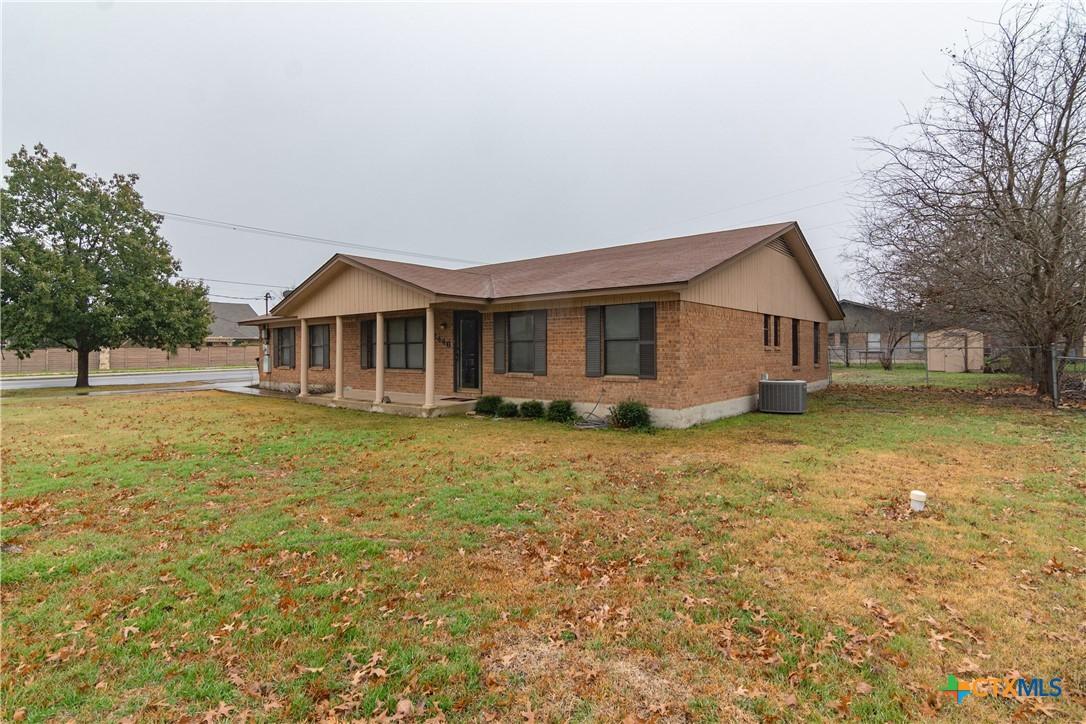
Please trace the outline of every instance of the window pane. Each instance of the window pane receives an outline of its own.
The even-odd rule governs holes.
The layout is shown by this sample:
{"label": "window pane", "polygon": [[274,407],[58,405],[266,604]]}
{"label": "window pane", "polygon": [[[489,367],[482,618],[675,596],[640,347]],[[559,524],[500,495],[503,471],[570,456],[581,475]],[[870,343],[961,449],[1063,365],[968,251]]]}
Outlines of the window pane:
{"label": "window pane", "polygon": [[529,314],[511,314],[509,317],[509,337],[511,341],[529,341],[533,340],[534,334],[533,315]]}
{"label": "window pane", "polygon": [[407,345],[407,367],[414,369],[424,369],[424,362],[425,348],[423,343],[412,343]]}
{"label": "window pane", "polygon": [[605,373],[616,375],[639,375],[639,341],[606,341],[605,346]]}
{"label": "window pane", "polygon": [[638,305],[634,304],[618,305],[605,307],[605,339],[639,339],[639,314]]}
{"label": "window pane", "polygon": [[509,369],[513,372],[534,372],[534,343],[529,341],[515,341],[510,343],[510,360]]}
{"label": "window pane", "polygon": [[423,342],[425,338],[425,320],[422,316],[406,319],[406,333],[408,342]]}
{"label": "window pane", "polygon": [[391,343],[401,343],[405,341],[405,319],[390,319],[387,323],[387,341]]}
{"label": "window pane", "polygon": [[406,361],[406,352],[404,344],[388,344],[388,362],[387,366],[393,368],[404,368]]}

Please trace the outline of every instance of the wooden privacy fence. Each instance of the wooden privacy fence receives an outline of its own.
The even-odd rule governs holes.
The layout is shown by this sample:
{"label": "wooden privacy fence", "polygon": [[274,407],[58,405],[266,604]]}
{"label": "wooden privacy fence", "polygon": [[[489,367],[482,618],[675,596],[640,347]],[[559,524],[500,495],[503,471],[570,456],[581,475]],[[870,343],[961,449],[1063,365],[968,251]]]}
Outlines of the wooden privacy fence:
{"label": "wooden privacy fence", "polygon": [[[89,365],[91,371],[103,369],[120,370],[188,368],[255,365],[260,353],[260,345],[239,346],[211,346],[197,349],[183,348],[172,354],[163,350],[139,347],[125,347],[91,353]],[[75,352],[62,348],[37,349],[27,359],[19,359],[13,352],[5,350],[0,355],[0,373],[56,372],[76,372],[77,361]]]}

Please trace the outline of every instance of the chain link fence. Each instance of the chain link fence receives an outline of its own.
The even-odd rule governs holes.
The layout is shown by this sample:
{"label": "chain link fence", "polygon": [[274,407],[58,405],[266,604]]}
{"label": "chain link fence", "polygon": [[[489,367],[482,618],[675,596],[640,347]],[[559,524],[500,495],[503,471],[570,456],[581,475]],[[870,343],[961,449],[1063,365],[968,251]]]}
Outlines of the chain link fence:
{"label": "chain link fence", "polygon": [[1054,388],[1053,402],[1055,407],[1063,405],[1073,405],[1079,407],[1086,407],[1086,356],[1070,355],[1060,355],[1054,349],[1052,357]]}

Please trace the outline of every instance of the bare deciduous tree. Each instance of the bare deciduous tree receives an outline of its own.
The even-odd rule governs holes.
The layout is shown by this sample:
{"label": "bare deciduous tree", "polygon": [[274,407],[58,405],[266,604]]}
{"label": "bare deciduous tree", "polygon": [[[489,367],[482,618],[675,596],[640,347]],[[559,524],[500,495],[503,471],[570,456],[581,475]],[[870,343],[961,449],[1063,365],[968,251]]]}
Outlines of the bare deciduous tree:
{"label": "bare deciduous tree", "polygon": [[939,93],[919,115],[908,117],[900,140],[872,141],[883,163],[866,174],[868,191],[860,221],[860,251],[854,255],[859,278],[875,300],[893,294],[897,312],[912,309],[929,323],[968,326],[1003,335],[1029,347],[1028,365],[1039,394],[1051,393],[1050,351],[1053,344],[1068,350],[1086,329],[1086,224],[1083,191],[1086,186],[1086,15],[1080,5],[1064,5],[1055,10],[1040,5],[1008,10],[990,34],[961,53],[950,53],[952,68]]}

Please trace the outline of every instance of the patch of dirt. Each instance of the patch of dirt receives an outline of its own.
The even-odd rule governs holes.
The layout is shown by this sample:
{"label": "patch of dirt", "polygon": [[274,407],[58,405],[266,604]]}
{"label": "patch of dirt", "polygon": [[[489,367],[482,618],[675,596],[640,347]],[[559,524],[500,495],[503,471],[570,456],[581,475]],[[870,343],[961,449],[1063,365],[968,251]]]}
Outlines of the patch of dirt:
{"label": "patch of dirt", "polygon": [[[593,715],[608,720],[617,720],[629,717],[657,722],[683,722],[691,720],[687,704],[695,695],[681,673],[657,658],[632,652],[614,651],[599,655],[584,648],[576,642],[567,642],[524,631],[494,645],[483,659],[488,687],[492,690],[508,689],[512,692],[526,687],[545,695],[545,707],[535,712],[543,720],[568,719],[585,700],[593,705]],[[738,707],[730,706],[720,712],[730,721],[755,721]]]}

